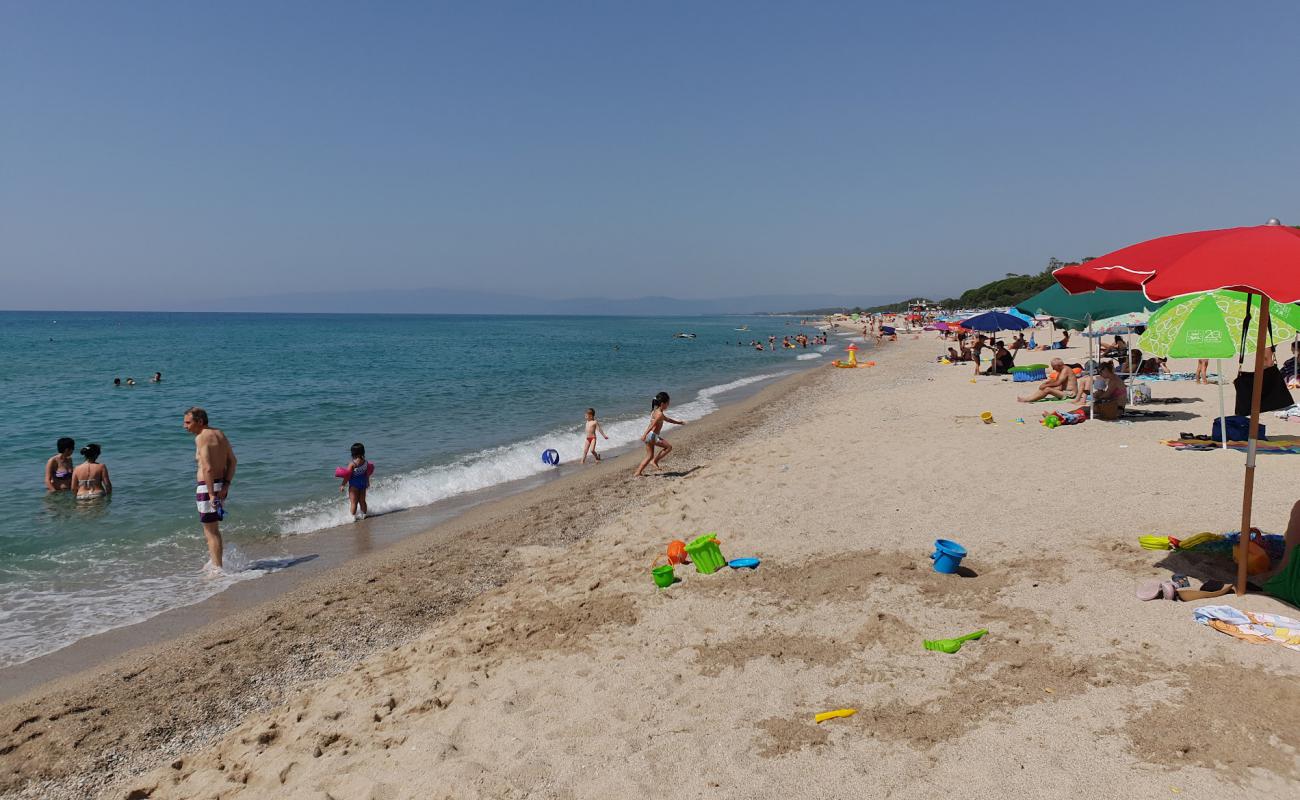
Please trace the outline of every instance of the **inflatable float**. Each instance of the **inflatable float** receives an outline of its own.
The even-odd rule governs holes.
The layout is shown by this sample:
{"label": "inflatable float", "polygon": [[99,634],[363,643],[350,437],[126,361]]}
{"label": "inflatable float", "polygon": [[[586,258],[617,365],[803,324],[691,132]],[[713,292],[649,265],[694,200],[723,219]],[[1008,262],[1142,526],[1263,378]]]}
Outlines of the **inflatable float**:
{"label": "inflatable float", "polygon": [[[344,479],[351,477],[352,472],[351,468],[346,466],[336,468],[335,473],[335,478]],[[375,467],[373,462],[366,461],[366,473],[367,477],[373,475]]]}

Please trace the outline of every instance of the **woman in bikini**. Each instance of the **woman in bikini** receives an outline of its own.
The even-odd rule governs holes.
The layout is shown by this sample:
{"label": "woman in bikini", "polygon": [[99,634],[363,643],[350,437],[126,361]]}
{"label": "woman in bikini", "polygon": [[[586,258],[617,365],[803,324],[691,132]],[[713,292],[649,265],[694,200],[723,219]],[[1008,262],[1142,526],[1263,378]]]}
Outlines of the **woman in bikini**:
{"label": "woman in bikini", "polygon": [[93,443],[80,449],[85,461],[74,469],[71,476],[77,500],[87,500],[101,498],[111,494],[112,486],[107,467],[96,462],[102,450],[99,444]]}
{"label": "woman in bikini", "polygon": [[[669,405],[670,399],[668,393],[660,391],[652,400],[652,414],[647,428],[641,437],[646,446],[646,456],[635,471],[634,477],[642,477],[645,467],[652,464],[656,470],[660,470],[659,463],[672,449],[672,445],[662,437],[661,430],[665,422],[677,425],[684,425],[684,422],[668,417],[665,412]],[[656,447],[662,450],[656,454]]]}
{"label": "woman in bikini", "polygon": [[59,438],[56,445],[57,453],[47,461],[45,469],[45,485],[48,492],[69,491],[72,487],[73,462],[72,457],[75,447],[75,441],[68,437]]}

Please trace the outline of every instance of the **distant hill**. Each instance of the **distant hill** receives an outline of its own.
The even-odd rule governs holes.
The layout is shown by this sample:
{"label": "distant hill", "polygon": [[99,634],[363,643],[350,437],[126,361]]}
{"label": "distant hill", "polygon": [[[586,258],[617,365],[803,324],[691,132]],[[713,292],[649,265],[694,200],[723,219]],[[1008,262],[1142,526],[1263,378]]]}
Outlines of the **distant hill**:
{"label": "distant hill", "polygon": [[1052,273],[1061,267],[1089,261],[1090,257],[1080,261],[1066,262],[1053,258],[1042,272],[1035,274],[1022,274],[1008,273],[1005,277],[965,291],[957,297],[938,300],[927,298],[915,298],[882,305],[851,309],[855,312],[900,312],[918,301],[948,309],[961,308],[982,308],[1014,306],[1049,287],[1055,282]]}
{"label": "distant hill", "polygon": [[213,311],[287,313],[402,313],[592,315],[637,316],[780,313],[789,308],[864,305],[886,301],[889,297],[878,295],[841,296],[828,294],[790,295],[759,295],[703,299],[683,299],[668,297],[617,299],[595,297],[558,299],[544,299],[506,293],[425,288],[406,291],[376,290],[349,292],[309,292],[250,297],[239,297],[205,302],[202,310]]}

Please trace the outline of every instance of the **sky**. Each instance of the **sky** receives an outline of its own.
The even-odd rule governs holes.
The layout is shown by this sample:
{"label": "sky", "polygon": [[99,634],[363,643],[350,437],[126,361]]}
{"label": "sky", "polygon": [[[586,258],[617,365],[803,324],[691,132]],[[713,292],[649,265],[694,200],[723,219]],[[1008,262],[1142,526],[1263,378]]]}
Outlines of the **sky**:
{"label": "sky", "polygon": [[207,299],[298,293],[445,288],[549,297],[711,297],[815,292],[947,296],[1011,272],[1038,272],[1051,257],[1076,259],[1170,232],[1262,223],[1271,216],[1300,225],[1298,102],[1300,4],[1289,2],[641,2],[85,2],[0,0],[0,309],[199,309]]}

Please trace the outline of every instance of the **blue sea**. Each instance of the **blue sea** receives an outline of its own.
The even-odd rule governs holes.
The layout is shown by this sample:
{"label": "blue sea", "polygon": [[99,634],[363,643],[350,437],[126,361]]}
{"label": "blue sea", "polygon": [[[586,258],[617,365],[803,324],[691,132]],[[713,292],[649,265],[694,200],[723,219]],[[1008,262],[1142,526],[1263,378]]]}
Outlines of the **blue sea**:
{"label": "blue sea", "polygon": [[[334,475],[356,440],[378,466],[368,499],[372,513],[413,508],[543,473],[542,450],[554,447],[566,462],[581,456],[583,411],[595,407],[613,446],[632,444],[643,429],[652,395],[663,389],[673,396],[673,415],[694,420],[712,411],[733,392],[816,363],[828,347],[758,352],[748,346],[750,339],[817,332],[796,319],[773,317],[675,318],[0,312],[0,437],[7,457],[0,462],[0,666],[19,663],[82,638],[205,599],[263,571],[242,569],[256,556],[296,550],[283,544],[291,537],[330,536],[330,528],[351,523]],[[239,463],[224,522],[229,577],[203,577],[206,553],[193,505],[194,447],[181,422],[186,407],[201,405],[234,444]],[[43,488],[43,467],[61,436],[101,444],[114,487],[110,501],[78,502],[65,493],[49,496]],[[136,386],[113,387],[113,378],[135,378]]]}

